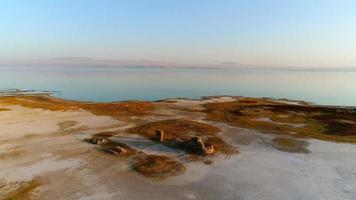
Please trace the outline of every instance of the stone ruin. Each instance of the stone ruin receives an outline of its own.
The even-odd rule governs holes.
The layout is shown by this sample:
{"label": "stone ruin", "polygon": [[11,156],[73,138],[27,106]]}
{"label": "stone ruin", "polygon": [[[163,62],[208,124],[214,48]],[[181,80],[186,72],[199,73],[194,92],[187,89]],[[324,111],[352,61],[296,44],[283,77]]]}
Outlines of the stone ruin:
{"label": "stone ruin", "polygon": [[108,138],[105,137],[95,136],[89,139],[85,139],[85,141],[86,141],[93,144],[99,145],[106,151],[113,154],[127,155],[131,155],[135,153],[135,150],[128,146],[122,143],[116,142],[114,142]]}
{"label": "stone ruin", "polygon": [[187,141],[183,144],[185,147],[186,148],[197,153],[204,155],[210,155],[214,153],[215,152],[214,147],[214,145],[209,145],[207,148],[204,143],[200,137],[192,137],[191,139]]}
{"label": "stone ruin", "polygon": [[159,130],[159,129],[155,131],[156,135],[156,138],[159,142],[163,142],[164,140],[164,131],[163,130]]}
{"label": "stone ruin", "polygon": [[88,143],[89,142],[93,144],[102,145],[108,144],[110,142],[109,139],[102,137],[94,137],[90,139],[88,139]]}
{"label": "stone ruin", "polygon": [[[214,145],[209,145],[207,148],[204,143],[200,137],[193,137],[189,140],[176,140],[180,145],[183,148],[198,154],[205,155],[210,155],[214,153],[215,153]],[[164,131],[159,129],[155,131],[156,135],[155,134],[155,139],[160,142],[164,142]]]}
{"label": "stone ruin", "polygon": [[114,154],[123,154],[127,153],[127,150],[122,147],[118,146],[111,146],[106,149],[110,152]]}

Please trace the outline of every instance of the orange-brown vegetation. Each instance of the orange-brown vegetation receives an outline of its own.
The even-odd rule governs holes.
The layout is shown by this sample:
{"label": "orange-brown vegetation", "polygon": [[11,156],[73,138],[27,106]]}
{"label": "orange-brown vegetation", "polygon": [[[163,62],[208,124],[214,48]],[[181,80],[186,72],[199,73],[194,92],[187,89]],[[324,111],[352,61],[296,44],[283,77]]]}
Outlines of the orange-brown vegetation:
{"label": "orange-brown vegetation", "polygon": [[0,111],[7,111],[11,109],[4,108],[0,108]]}
{"label": "orange-brown vegetation", "polygon": [[0,153],[0,160],[14,159],[15,158],[20,155],[25,151],[21,150],[13,150],[11,151],[4,151]]}
{"label": "orange-brown vegetation", "polygon": [[170,140],[179,138],[180,139],[189,139],[194,136],[215,136],[220,131],[217,127],[210,125],[198,122],[188,120],[184,119],[175,119],[171,120],[167,120],[154,122],[142,125],[134,128],[130,130],[131,133],[138,134],[146,137],[152,139],[155,137],[155,130],[163,130],[165,135],[165,140]]}
{"label": "orange-brown vegetation", "polygon": [[[186,146],[185,143],[190,140],[194,137],[200,137],[203,141],[207,147],[214,144],[215,150],[220,151],[224,153],[233,153],[232,149],[218,134],[220,131],[220,129],[216,127],[211,125],[184,119],[174,119],[172,120],[167,120],[154,122],[146,124],[133,128],[129,130],[130,133],[137,134],[148,138],[152,140],[156,140],[156,130],[162,130],[164,133],[164,140],[163,144],[165,144],[172,147],[181,148]],[[189,149],[187,149],[189,153]]]}
{"label": "orange-brown vegetation", "polygon": [[236,126],[253,129],[266,133],[285,134],[294,135],[300,137],[308,137],[326,140],[344,142],[356,142],[356,113],[354,109],[350,108],[319,106],[305,104],[295,105],[287,104],[265,99],[260,99],[246,98],[242,100],[238,99],[234,102],[214,103],[210,103],[203,105],[206,109],[208,119],[231,124]]}
{"label": "orange-brown vegetation", "polygon": [[98,103],[82,102],[65,100],[57,98],[52,97],[47,95],[35,95],[33,96],[17,96],[1,97],[0,100],[2,103],[12,105],[18,105],[31,108],[38,108],[46,110],[57,111],[63,111],[70,110],[83,109],[91,112],[96,115],[99,115],[115,117],[136,116],[141,116],[146,114],[153,109],[153,104],[149,102],[141,101],[114,102],[110,103]]}
{"label": "orange-brown vegetation", "polygon": [[135,158],[132,162],[132,169],[137,172],[147,177],[160,178],[165,178],[169,176],[180,175],[178,174],[184,173],[186,169],[184,165],[180,162],[170,157],[162,155],[148,155],[143,153],[135,157]]}
{"label": "orange-brown vegetation", "polygon": [[100,146],[99,150],[108,153],[122,157],[127,158],[131,158],[128,160],[133,170],[144,176],[148,177],[161,178],[165,178],[171,176],[177,175],[184,172],[186,168],[182,163],[178,161],[171,157],[162,155],[149,155],[143,152],[138,152],[132,148],[128,145],[109,138],[115,134],[112,132],[102,132],[100,133],[94,134],[91,138],[85,139],[86,142]]}
{"label": "orange-brown vegetation", "polygon": [[[10,185],[12,185],[14,189],[12,189],[9,191],[5,192],[1,198],[1,199],[6,200],[27,200],[32,199],[33,193],[38,186],[40,186],[40,184],[39,180],[36,179],[28,182],[20,182],[12,184],[10,182]],[[0,187],[1,189],[1,184]]]}

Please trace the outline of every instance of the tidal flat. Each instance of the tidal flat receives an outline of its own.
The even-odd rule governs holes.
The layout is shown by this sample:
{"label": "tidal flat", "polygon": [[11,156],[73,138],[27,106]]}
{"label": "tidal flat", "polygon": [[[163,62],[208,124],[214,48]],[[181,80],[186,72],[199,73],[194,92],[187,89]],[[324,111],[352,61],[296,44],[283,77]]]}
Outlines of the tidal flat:
{"label": "tidal flat", "polygon": [[321,106],[299,101],[293,101],[284,99],[252,98],[233,96],[216,96],[197,99],[167,99],[159,101],[131,101],[104,103],[75,101],[57,98],[47,94],[27,94],[0,97],[0,199],[179,199],[239,199],[243,200],[266,199],[276,200],[291,199],[337,199],[344,200],[356,198],[356,107]]}

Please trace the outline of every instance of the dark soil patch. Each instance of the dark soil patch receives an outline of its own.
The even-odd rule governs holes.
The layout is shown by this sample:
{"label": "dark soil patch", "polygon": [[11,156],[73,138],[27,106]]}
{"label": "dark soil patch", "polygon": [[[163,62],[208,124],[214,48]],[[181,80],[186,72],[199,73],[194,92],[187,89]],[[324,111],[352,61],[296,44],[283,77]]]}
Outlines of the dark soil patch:
{"label": "dark soil patch", "polygon": [[273,144],[274,147],[279,150],[292,153],[309,153],[311,152],[307,149],[308,143],[304,141],[301,141],[290,138],[276,138],[272,140]]}
{"label": "dark soil patch", "polygon": [[57,124],[59,126],[60,130],[62,130],[74,127],[75,126],[79,123],[75,121],[64,121]]}
{"label": "dark soil patch", "polygon": [[205,160],[203,163],[207,165],[212,165],[214,162],[211,160]]}
{"label": "dark soil patch", "polygon": [[115,135],[117,133],[115,132],[110,131],[106,131],[104,132],[100,132],[93,135],[93,137],[100,137],[109,138]]}
{"label": "dark soil patch", "polygon": [[356,116],[355,114],[347,113],[336,113],[332,114],[328,114],[317,116],[314,118],[323,124],[326,128],[324,132],[326,134],[332,135],[347,136],[356,136]]}

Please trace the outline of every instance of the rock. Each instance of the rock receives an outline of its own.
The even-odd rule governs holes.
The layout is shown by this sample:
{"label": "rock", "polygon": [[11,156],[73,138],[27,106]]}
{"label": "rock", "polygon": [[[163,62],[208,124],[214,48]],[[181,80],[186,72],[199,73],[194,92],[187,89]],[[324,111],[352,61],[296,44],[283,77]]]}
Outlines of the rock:
{"label": "rock", "polygon": [[210,155],[214,153],[215,152],[214,147],[214,145],[209,145],[211,146],[206,147],[204,150],[205,155]]}
{"label": "rock", "polygon": [[94,138],[86,139],[84,140],[86,141],[93,144],[102,145],[107,144],[109,143],[109,139],[108,139],[101,137],[92,137]]}
{"label": "rock", "polygon": [[205,149],[205,145],[201,138],[199,137],[194,137],[191,139],[194,144],[201,150]]}
{"label": "rock", "polygon": [[215,146],[211,145],[207,147],[206,148],[204,143],[200,137],[194,137],[184,143],[183,144],[184,147],[189,150],[195,153],[203,155],[210,155],[214,153],[215,151],[214,147]]}
{"label": "rock", "polygon": [[164,140],[164,131],[163,130],[159,130],[159,129],[155,131],[156,133],[156,138],[159,142],[163,142]]}
{"label": "rock", "polygon": [[109,140],[105,138],[98,138],[96,144],[101,145],[103,145],[109,143]]}
{"label": "rock", "polygon": [[202,140],[200,140],[202,139],[198,137],[194,137],[184,143],[185,148],[187,148],[189,150],[199,154],[203,154],[204,152],[205,145],[204,144]]}
{"label": "rock", "polygon": [[123,154],[128,153],[126,152],[128,151],[123,148],[119,146],[111,146],[113,147],[109,147],[108,150],[109,151],[114,154]]}

